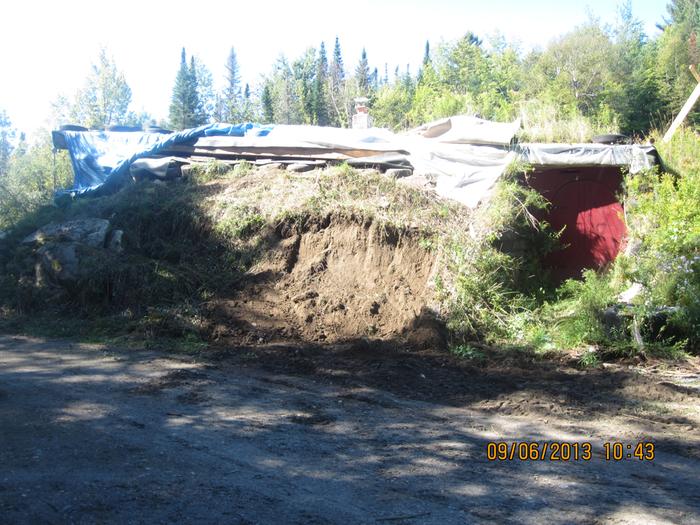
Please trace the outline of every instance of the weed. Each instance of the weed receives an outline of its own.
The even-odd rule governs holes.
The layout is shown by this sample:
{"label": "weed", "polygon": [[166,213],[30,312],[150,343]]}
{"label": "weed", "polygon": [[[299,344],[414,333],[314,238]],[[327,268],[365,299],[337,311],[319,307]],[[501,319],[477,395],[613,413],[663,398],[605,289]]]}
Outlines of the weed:
{"label": "weed", "polygon": [[486,359],[484,352],[468,344],[459,344],[461,345],[451,346],[449,351],[456,356],[462,359],[470,361],[482,361]]}
{"label": "weed", "polygon": [[597,350],[592,347],[590,347],[584,351],[579,358],[578,363],[583,368],[593,368],[599,366],[600,360]]}
{"label": "weed", "polygon": [[215,227],[216,232],[226,239],[231,240],[247,240],[261,230],[266,223],[265,218],[260,215],[256,210],[245,207],[237,207],[227,211],[226,216],[217,222]]}
{"label": "weed", "polygon": [[198,184],[204,184],[222,176],[231,171],[231,169],[229,165],[216,159],[212,159],[204,163],[197,163],[192,165],[191,172],[191,179]]}
{"label": "weed", "polygon": [[235,165],[234,169],[230,172],[232,176],[239,177],[243,177],[251,173],[254,168],[253,164],[249,162],[244,160]]}

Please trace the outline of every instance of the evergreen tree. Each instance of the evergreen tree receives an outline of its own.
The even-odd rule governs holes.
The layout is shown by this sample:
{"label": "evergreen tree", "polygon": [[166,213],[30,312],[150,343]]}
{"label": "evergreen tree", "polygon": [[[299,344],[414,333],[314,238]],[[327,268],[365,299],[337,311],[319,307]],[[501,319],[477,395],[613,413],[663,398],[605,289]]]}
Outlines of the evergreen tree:
{"label": "evergreen tree", "polygon": [[424,54],[421,67],[418,72],[418,77],[417,79],[419,83],[422,78],[424,71],[431,63],[430,52],[430,47],[429,42],[430,41],[426,40]]}
{"label": "evergreen tree", "polygon": [[378,90],[379,86],[379,82],[378,69],[375,67],[373,70],[369,80],[370,80],[369,84],[370,90],[371,93],[375,93]]}
{"label": "evergreen tree", "polygon": [[316,51],[314,48],[309,48],[301,57],[294,62],[292,67],[294,82],[295,97],[298,102],[298,113],[301,118],[301,123],[307,124],[311,124],[315,122],[315,114],[317,106],[314,94],[315,79],[317,66]]}
{"label": "evergreen tree", "polygon": [[202,114],[197,89],[196,73],[194,63],[188,68],[185,49],[183,48],[181,54],[181,60],[180,67],[177,74],[171,100],[169,118],[170,126],[176,129],[184,129],[198,126],[202,121]]}
{"label": "evergreen tree", "polygon": [[626,134],[633,134],[643,132],[651,127],[653,119],[663,118],[667,112],[667,107],[659,95],[664,91],[654,67],[654,61],[656,57],[656,46],[648,43],[641,22],[632,15],[631,3],[628,1],[619,7],[619,21],[613,32],[615,43],[615,54],[612,66],[615,80],[608,88],[610,103],[618,115],[621,131]]}
{"label": "evergreen tree", "polygon": [[200,84],[197,72],[197,66],[194,55],[190,58],[189,78],[191,91],[194,93],[193,102],[194,100],[193,111],[194,118],[193,127],[199,126],[207,122],[207,116],[200,97]]}
{"label": "evergreen tree", "polygon": [[328,93],[330,111],[329,120],[332,125],[346,127],[349,122],[350,116],[347,92],[347,87],[341,49],[338,36],[336,36],[334,45],[333,56],[330,67],[330,73]]}
{"label": "evergreen tree", "polygon": [[240,74],[235,48],[231,47],[226,64],[226,85],[223,95],[223,99],[225,107],[224,111],[225,119],[229,122],[236,123],[242,119],[242,103]]}
{"label": "evergreen tree", "polygon": [[328,98],[329,68],[325,47],[325,43],[321,42],[317,64],[316,72],[314,81],[313,98],[314,109],[313,107],[314,118],[313,122],[318,125],[323,126],[329,125],[329,102]]}
{"label": "evergreen tree", "polygon": [[467,94],[476,98],[482,90],[484,80],[489,74],[487,58],[480,39],[474,33],[469,32],[454,44],[447,46],[443,49],[444,59],[441,73],[445,82],[454,93]]}
{"label": "evergreen tree", "polygon": [[212,74],[205,64],[198,58],[194,57],[198,96],[202,115],[204,123],[219,120],[217,113],[217,97],[214,91]]}
{"label": "evergreen tree", "polygon": [[251,91],[248,83],[246,83],[243,91],[242,114],[242,122],[250,122],[257,119],[255,119],[253,103],[251,96]]}
{"label": "evergreen tree", "polygon": [[[660,81],[658,86],[661,91],[661,96],[668,106],[670,111],[668,120],[679,111],[696,85],[694,78],[688,73],[688,67],[692,64],[697,66],[700,61],[700,45],[698,45],[698,36],[700,32],[700,2],[696,0],[672,0],[667,7],[670,17],[663,28],[663,32],[657,42],[658,53],[656,59],[655,75]],[[700,122],[700,110],[696,109],[690,113],[689,120],[695,123]]]}
{"label": "evergreen tree", "polygon": [[343,62],[341,49],[338,37],[336,35],[333,54],[332,66],[331,69],[332,74],[337,81],[341,82],[345,80],[345,74]]}
{"label": "evergreen tree", "polygon": [[278,59],[274,66],[271,81],[271,92],[273,104],[273,108],[274,122],[284,124],[297,124],[303,122],[303,116],[297,88],[297,80],[294,76],[286,58],[282,54]]}
{"label": "evergreen tree", "polygon": [[263,88],[261,96],[261,103],[262,109],[263,123],[269,124],[275,122],[274,115],[274,108],[272,94],[272,90],[269,83],[266,82]]}
{"label": "evergreen tree", "polygon": [[370,84],[370,72],[365,48],[362,48],[361,58],[356,69],[356,80],[359,92],[361,95],[366,96],[369,94]]}

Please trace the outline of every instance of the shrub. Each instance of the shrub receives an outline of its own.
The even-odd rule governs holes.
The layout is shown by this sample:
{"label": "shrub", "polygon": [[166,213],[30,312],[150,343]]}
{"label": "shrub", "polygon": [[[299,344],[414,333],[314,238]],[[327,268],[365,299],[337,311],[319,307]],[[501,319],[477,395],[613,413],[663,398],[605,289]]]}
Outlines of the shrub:
{"label": "shrub", "polygon": [[660,143],[658,147],[667,169],[666,174],[653,170],[633,176],[628,176],[626,181],[627,199],[627,215],[632,238],[642,243],[639,253],[625,261],[627,278],[644,284],[645,291],[639,312],[649,315],[665,307],[677,307],[670,311],[668,322],[675,333],[685,335],[695,347],[700,340],[700,206],[700,136],[689,130],[680,129],[669,144]]}

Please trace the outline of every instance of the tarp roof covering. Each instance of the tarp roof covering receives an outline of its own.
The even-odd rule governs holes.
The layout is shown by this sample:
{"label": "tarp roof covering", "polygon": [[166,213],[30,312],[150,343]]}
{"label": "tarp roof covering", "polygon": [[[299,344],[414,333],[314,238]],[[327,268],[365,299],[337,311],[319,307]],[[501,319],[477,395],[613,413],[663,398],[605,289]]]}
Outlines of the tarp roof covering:
{"label": "tarp roof covering", "polygon": [[337,161],[359,166],[373,166],[381,169],[401,167],[411,168],[414,174],[429,176],[437,181],[435,189],[439,195],[456,200],[473,207],[485,197],[510,163],[519,157],[532,164],[547,165],[623,165],[634,167],[633,171],[653,165],[649,150],[636,146],[575,145],[511,144],[521,122],[498,123],[467,116],[456,116],[431,123],[398,135],[380,127],[361,130],[312,126],[240,124],[213,124],[166,135],[142,132],[63,131],[54,133],[54,144],[69,150],[75,176],[73,194],[103,193],[118,189],[129,177],[132,166],[143,168],[153,164],[160,170],[166,169],[163,157],[175,157],[184,162],[209,158],[224,159],[272,160],[286,162],[311,161]]}

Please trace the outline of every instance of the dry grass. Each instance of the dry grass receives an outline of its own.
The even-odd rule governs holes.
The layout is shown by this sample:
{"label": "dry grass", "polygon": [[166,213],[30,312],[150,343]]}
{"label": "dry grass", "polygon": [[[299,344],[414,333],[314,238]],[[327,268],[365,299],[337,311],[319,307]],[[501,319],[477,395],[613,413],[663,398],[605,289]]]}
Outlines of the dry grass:
{"label": "dry grass", "polygon": [[554,143],[576,143],[589,142],[595,135],[614,133],[619,133],[619,128],[616,122],[608,125],[598,123],[576,112],[563,113],[561,109],[555,105],[537,100],[532,100],[523,104],[521,109],[522,129],[519,135],[520,141]]}
{"label": "dry grass", "polygon": [[470,210],[456,202],[446,201],[431,191],[408,187],[374,170],[356,170],[347,166],[339,166],[302,173],[295,173],[277,169],[255,169],[248,171],[242,176],[233,172],[206,184],[225,184],[224,188],[210,197],[203,207],[208,210],[216,224],[234,220],[243,213],[249,217],[258,217],[264,223],[276,222],[282,218],[313,213],[321,215],[340,211],[353,213],[376,220],[381,223],[420,229],[427,232],[444,233],[469,230]]}

